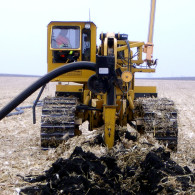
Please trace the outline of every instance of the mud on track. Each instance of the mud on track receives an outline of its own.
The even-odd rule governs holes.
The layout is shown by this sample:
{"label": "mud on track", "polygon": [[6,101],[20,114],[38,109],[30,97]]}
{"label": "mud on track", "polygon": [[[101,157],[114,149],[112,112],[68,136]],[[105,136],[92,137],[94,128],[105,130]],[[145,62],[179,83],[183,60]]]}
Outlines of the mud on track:
{"label": "mud on track", "polygon": [[[55,162],[58,158],[55,150],[45,151],[40,150],[40,122],[41,108],[37,108],[37,125],[32,124],[32,109],[27,109],[23,115],[6,118],[1,121],[0,122],[0,188],[1,194],[17,194],[17,188],[28,185],[21,178],[17,176],[19,174],[23,176],[30,175],[39,175],[50,168],[53,162]],[[159,93],[159,97],[168,97],[175,101],[176,106],[178,110],[179,129],[178,152],[172,155],[173,160],[183,167],[187,165],[193,171],[195,167],[195,164],[192,163],[195,158],[194,154],[195,148],[194,141],[195,143],[195,101],[194,103],[195,95],[195,81],[159,80],[139,80],[135,82],[138,85],[156,85]],[[14,77],[0,77],[0,109],[19,93],[38,78]],[[42,97],[54,94],[54,87],[51,83],[46,89]],[[22,105],[29,105],[35,100],[37,93],[29,97]]]}

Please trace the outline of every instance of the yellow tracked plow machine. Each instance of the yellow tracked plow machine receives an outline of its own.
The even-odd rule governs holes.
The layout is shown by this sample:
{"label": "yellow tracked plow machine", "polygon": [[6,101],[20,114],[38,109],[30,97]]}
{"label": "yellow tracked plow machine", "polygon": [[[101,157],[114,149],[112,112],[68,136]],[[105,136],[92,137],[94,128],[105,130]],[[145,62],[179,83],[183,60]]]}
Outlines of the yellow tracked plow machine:
{"label": "yellow tracked plow machine", "polygon": [[43,86],[39,95],[35,103],[36,104],[44,88],[45,84],[50,81],[57,82],[55,97],[48,97],[44,99],[42,111],[41,124],[41,145],[45,148],[56,146],[68,137],[81,134],[78,127],[85,121],[89,120],[89,131],[104,125],[104,137],[105,143],[110,149],[114,145],[116,126],[127,126],[127,122],[132,125],[141,132],[145,132],[152,133],[156,139],[160,140],[166,144],[172,149],[176,149],[177,143],[177,113],[174,108],[173,102],[167,99],[157,99],[156,86],[135,86],[135,73],[141,72],[150,73],[155,72],[156,61],[152,59],[153,49],[153,43],[152,39],[153,35],[154,18],[155,8],[155,0],[151,0],[151,9],[148,42],[128,41],[128,34],[112,33],[101,33],[100,36],[101,43],[99,47],[96,46],[96,25],[92,22],[50,22],[48,26],[48,44],[47,48],[48,58],[48,74],[44,76],[17,97],[0,111],[0,120],[36,90]]}
{"label": "yellow tracked plow machine", "polygon": [[[46,98],[44,102],[42,119],[41,134],[41,142],[43,147],[52,146],[61,142],[66,132],[70,136],[80,133],[78,127],[84,120],[89,120],[89,129],[91,130],[104,124],[104,139],[109,149],[114,145],[115,131],[115,125],[125,126],[134,121],[138,129],[143,129],[144,118],[152,124],[154,117],[154,112],[148,109],[140,111],[140,108],[143,108],[140,101],[135,103],[135,99],[141,97],[157,97],[156,86],[135,86],[135,73],[140,72],[146,72],[148,73],[155,72],[155,66],[156,62],[152,60],[153,46],[152,42],[155,7],[155,0],[151,0],[151,8],[149,32],[147,43],[136,41],[128,41],[128,34],[104,33],[100,35],[101,44],[97,49],[96,44],[96,25],[92,22],[51,22],[48,26],[48,70],[49,72],[67,63],[83,61],[88,61],[96,63],[96,72],[89,70],[76,70],[62,75],[52,80],[59,83],[56,87],[56,97],[52,98]],[[173,136],[165,136],[156,132],[156,137],[175,142],[175,136],[172,141]],[[150,99],[150,104],[155,104],[151,98]],[[169,118],[173,118],[173,113]],[[144,59],[143,53],[146,54]]]}

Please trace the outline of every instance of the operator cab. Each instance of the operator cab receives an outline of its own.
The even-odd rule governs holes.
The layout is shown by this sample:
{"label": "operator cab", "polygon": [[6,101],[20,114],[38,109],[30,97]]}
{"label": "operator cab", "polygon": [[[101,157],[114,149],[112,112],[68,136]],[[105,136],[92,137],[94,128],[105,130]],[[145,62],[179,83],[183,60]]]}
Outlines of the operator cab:
{"label": "operator cab", "polygon": [[51,47],[53,59],[52,60],[53,63],[68,63],[78,61],[90,61],[91,51],[91,27],[90,23],[88,24],[87,24],[83,27],[79,25],[78,26],[74,26],[70,25],[70,26],[62,24],[63,25],[56,25],[52,26],[51,33]]}
{"label": "operator cab", "polygon": [[[48,43],[47,52],[48,72],[49,72],[59,67],[72,62],[85,61],[96,62],[96,27],[94,23],[89,21],[83,22],[67,22],[51,21],[48,26]],[[54,80],[67,81],[87,81],[89,77],[93,72],[89,70],[78,70],[73,72],[62,75]]]}

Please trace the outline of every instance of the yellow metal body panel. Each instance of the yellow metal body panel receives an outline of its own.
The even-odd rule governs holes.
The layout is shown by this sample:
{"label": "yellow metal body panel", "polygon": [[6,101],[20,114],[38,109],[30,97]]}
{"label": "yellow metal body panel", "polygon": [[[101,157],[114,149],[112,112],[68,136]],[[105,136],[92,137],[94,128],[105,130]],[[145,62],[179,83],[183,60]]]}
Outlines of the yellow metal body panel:
{"label": "yellow metal body panel", "polygon": [[156,93],[156,86],[135,86],[134,91],[134,93]]}
{"label": "yellow metal body panel", "polygon": [[56,91],[59,92],[83,92],[83,86],[81,85],[64,85],[58,84],[60,85],[56,85]]}
{"label": "yellow metal body panel", "polygon": [[135,73],[136,72],[140,72],[151,73],[155,72],[155,69],[153,68],[132,68],[132,72]]}
{"label": "yellow metal body panel", "polygon": [[[77,61],[82,61],[82,30],[86,28],[85,27],[86,24],[90,25],[90,31],[91,35],[90,44],[90,54],[91,58],[90,61],[92,62],[96,62],[96,27],[94,23],[92,22],[50,22],[48,26],[48,37],[47,54],[48,72],[49,72],[65,64],[66,63],[54,63],[53,60],[53,51],[57,51],[55,50],[62,51],[78,51],[79,53],[79,57]],[[80,44],[79,48],[73,49],[66,49],[58,48],[60,49],[52,48],[51,44],[52,36],[52,28],[57,26],[64,27],[78,27],[80,30]],[[83,83],[87,82],[89,78],[95,72],[88,70],[76,70],[78,71],[73,71],[62,75],[54,79],[53,80],[53,81],[70,82],[78,82]]]}
{"label": "yellow metal body panel", "polygon": [[105,143],[109,149],[113,147],[114,143],[115,132],[115,128],[116,112],[116,107],[115,105],[111,106],[108,106],[104,105],[104,120],[105,126],[104,135],[104,139]]}

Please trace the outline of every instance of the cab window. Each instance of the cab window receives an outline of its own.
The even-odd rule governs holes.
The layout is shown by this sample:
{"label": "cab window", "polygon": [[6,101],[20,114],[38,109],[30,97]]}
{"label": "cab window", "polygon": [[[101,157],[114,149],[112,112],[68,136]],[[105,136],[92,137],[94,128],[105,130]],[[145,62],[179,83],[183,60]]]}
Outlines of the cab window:
{"label": "cab window", "polygon": [[80,48],[80,29],[79,27],[67,26],[54,26],[52,29],[51,46],[54,49],[76,49]]}
{"label": "cab window", "polygon": [[91,45],[91,33],[90,29],[83,29],[82,32],[82,60],[85,61],[90,61],[90,55],[91,51],[90,53]]}

